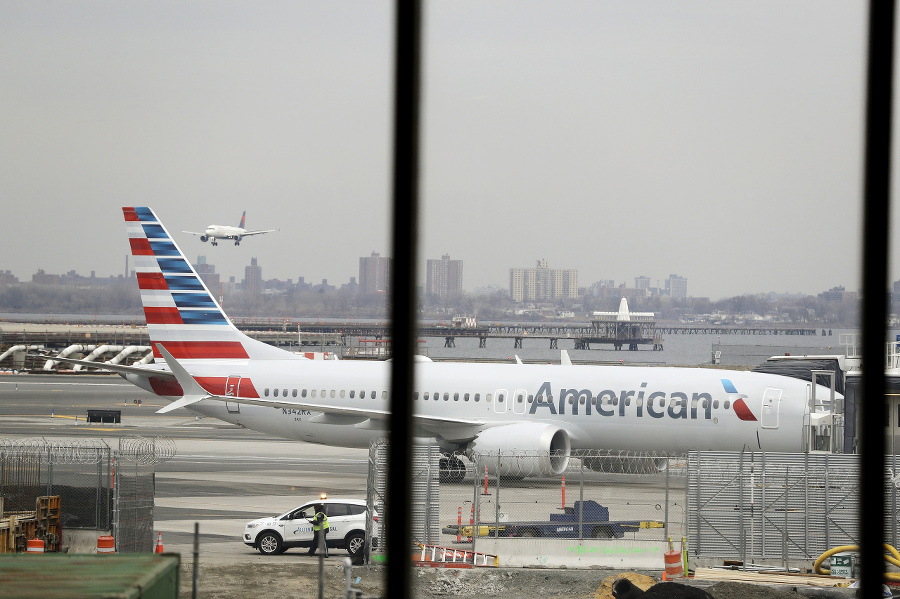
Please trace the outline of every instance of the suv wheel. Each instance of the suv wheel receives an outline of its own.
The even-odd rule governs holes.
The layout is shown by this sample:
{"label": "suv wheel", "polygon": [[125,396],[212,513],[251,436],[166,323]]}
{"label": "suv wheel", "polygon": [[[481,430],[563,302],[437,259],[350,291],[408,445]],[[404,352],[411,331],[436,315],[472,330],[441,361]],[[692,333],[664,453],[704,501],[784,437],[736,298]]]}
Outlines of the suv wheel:
{"label": "suv wheel", "polygon": [[281,537],[276,533],[268,531],[260,535],[257,541],[257,544],[259,552],[265,555],[275,555],[283,552],[284,550]]}
{"label": "suv wheel", "polygon": [[362,562],[365,545],[365,537],[362,533],[357,532],[349,534],[345,541],[347,550],[350,555],[353,562],[358,564]]}

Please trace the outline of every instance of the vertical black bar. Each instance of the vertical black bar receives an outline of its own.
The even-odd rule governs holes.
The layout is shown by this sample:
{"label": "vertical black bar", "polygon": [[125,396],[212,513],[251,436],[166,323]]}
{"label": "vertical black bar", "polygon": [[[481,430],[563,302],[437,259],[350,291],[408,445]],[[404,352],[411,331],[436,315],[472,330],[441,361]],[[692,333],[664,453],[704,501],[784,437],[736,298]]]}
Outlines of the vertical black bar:
{"label": "vertical black bar", "polygon": [[418,147],[419,123],[421,12],[420,0],[396,0],[396,39],[393,186],[393,264],[391,276],[391,327],[392,333],[390,445],[388,479],[387,550],[388,556],[387,579],[387,597],[410,598],[410,548],[412,543],[410,518],[412,427],[411,399],[414,379],[413,359],[416,330],[415,267],[417,260],[418,177],[419,163]]}
{"label": "vertical black bar", "polygon": [[865,138],[863,234],[863,253],[862,352],[863,370],[860,395],[860,446],[861,450],[860,517],[861,597],[876,597],[881,595],[883,572],[884,456],[885,444],[884,417],[885,363],[887,308],[887,278],[889,207],[894,18],[895,0],[870,0]]}

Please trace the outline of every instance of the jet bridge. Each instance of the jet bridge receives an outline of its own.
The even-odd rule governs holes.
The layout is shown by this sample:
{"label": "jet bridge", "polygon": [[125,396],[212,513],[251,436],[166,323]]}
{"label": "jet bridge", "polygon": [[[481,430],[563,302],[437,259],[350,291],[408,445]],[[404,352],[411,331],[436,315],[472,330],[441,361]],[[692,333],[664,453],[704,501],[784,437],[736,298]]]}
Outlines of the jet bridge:
{"label": "jet bridge", "polygon": [[[809,381],[808,414],[804,419],[803,432],[803,452],[852,453],[852,444],[848,445],[845,439],[845,415],[843,394],[845,389],[845,374],[842,365],[843,356],[773,356],[752,371],[768,373]],[[774,398],[767,397],[763,398],[762,421],[764,427],[767,418],[777,417],[777,405]],[[818,395],[821,391],[820,385],[830,390],[826,397]]]}
{"label": "jet bridge", "polygon": [[804,452],[845,453],[842,441],[844,434],[844,419],[843,398],[836,393],[835,381],[837,377],[835,372],[831,370],[811,370],[812,380],[820,381],[820,377],[826,377],[829,381],[828,387],[830,391],[828,398],[817,397],[818,385],[811,385],[811,390],[808,402],[809,408],[808,413],[804,421]]}

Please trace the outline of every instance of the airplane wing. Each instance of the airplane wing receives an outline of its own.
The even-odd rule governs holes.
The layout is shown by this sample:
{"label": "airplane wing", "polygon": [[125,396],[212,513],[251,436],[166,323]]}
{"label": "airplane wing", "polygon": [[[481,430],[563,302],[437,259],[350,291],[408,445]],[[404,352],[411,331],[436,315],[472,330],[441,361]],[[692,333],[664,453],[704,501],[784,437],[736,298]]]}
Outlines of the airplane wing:
{"label": "airplane wing", "polygon": [[252,235],[263,234],[271,232],[275,232],[278,230],[273,229],[271,230],[261,230],[249,231],[241,234],[242,237],[250,236]]}
{"label": "airplane wing", "polygon": [[202,236],[203,235],[205,235],[205,233],[194,232],[188,231],[183,230],[182,232],[184,233]]}
{"label": "airplane wing", "polygon": [[165,380],[176,380],[175,375],[171,372],[163,369],[144,366],[134,366],[114,364],[63,357],[52,357],[34,354],[29,354],[30,357],[36,357],[50,361],[71,364],[80,364],[87,367],[115,372],[121,374],[131,374],[150,377]]}

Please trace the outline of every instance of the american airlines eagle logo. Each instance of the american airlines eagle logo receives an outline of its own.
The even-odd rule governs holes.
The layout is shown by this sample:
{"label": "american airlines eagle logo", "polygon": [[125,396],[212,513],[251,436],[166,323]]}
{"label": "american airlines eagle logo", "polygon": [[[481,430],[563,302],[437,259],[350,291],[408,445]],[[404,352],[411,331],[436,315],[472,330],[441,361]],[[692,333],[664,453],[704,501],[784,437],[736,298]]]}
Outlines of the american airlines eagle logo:
{"label": "american airlines eagle logo", "polygon": [[[741,395],[740,397],[734,400],[732,404],[735,412],[739,419],[743,421],[757,421],[757,419],[749,408],[744,400],[747,396]],[[728,379],[720,379],[726,392],[726,393],[738,395],[739,394],[732,382]]]}

